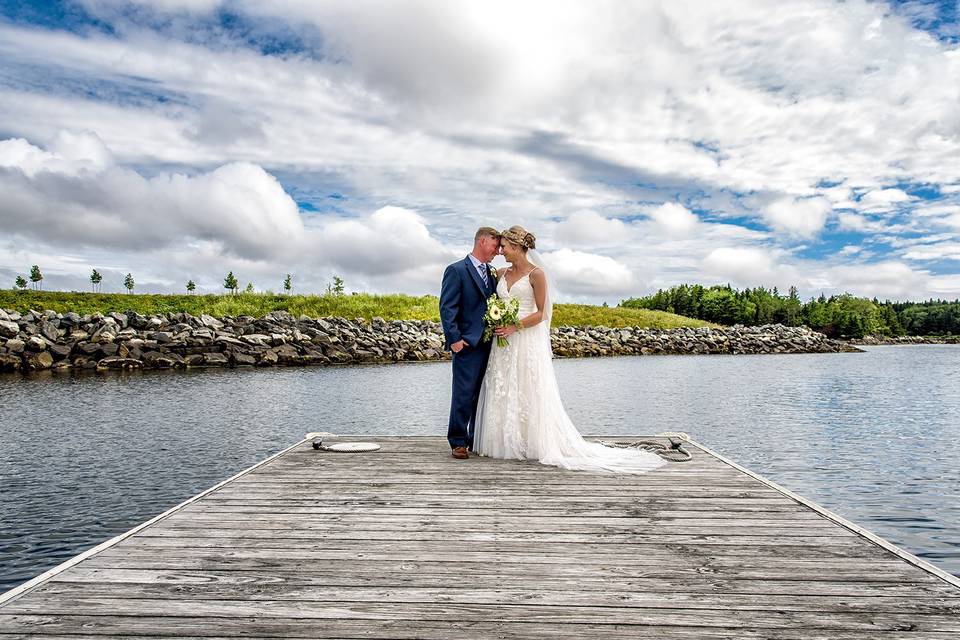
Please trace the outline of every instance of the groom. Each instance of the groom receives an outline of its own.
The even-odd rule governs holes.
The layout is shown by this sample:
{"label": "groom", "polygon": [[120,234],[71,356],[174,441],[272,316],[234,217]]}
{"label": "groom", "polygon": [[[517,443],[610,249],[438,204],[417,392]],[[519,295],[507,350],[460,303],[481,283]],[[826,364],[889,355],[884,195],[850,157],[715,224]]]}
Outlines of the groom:
{"label": "groom", "polygon": [[448,438],[454,459],[467,459],[473,446],[474,419],[482,381],[489,355],[491,342],[482,342],[484,327],[483,317],[487,309],[486,299],[496,291],[495,275],[488,264],[499,251],[499,233],[491,227],[482,227],[476,232],[473,251],[465,258],[448,266],[443,276],[440,298],[440,315],[445,338],[445,348],[452,352],[453,381],[450,416],[448,426]]}

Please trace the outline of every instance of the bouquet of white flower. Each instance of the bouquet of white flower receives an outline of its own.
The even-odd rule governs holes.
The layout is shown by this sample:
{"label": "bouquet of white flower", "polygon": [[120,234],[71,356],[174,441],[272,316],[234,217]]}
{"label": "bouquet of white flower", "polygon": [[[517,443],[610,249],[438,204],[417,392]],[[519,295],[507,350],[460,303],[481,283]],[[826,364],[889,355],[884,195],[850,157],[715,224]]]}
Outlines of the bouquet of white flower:
{"label": "bouquet of white flower", "polygon": [[[487,341],[494,335],[495,328],[517,325],[519,321],[519,299],[513,298],[506,300],[502,299],[495,293],[487,301],[487,310],[484,316],[485,328],[483,340]],[[508,342],[505,337],[497,336],[497,346],[502,347],[507,346]]]}

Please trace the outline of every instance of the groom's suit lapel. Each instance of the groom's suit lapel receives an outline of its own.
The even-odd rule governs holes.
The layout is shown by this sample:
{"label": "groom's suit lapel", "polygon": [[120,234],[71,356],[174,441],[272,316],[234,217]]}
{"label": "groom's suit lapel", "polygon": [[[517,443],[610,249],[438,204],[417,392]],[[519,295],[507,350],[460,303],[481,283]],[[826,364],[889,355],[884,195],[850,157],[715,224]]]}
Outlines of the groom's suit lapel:
{"label": "groom's suit lapel", "polygon": [[489,292],[488,288],[484,284],[479,273],[468,256],[464,260],[465,266],[468,272],[484,297],[488,296]]}

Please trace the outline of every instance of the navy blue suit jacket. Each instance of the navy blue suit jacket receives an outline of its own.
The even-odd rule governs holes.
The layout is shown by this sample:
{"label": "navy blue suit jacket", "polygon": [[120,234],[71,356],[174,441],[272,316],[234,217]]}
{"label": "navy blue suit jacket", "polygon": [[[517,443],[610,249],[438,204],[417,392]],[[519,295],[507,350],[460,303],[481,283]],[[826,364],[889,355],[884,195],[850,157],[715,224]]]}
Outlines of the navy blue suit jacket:
{"label": "navy blue suit jacket", "polygon": [[451,345],[463,339],[473,348],[480,344],[484,330],[483,316],[486,312],[486,299],[496,291],[496,282],[488,268],[488,286],[484,285],[482,278],[468,256],[464,259],[447,266],[443,276],[440,298],[440,315],[445,338],[445,349],[450,350]]}

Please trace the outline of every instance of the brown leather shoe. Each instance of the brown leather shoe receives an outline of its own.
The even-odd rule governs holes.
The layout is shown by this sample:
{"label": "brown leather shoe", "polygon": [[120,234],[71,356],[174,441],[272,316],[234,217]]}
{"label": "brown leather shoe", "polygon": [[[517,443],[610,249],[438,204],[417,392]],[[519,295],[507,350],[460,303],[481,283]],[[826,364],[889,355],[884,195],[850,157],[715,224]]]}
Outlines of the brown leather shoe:
{"label": "brown leather shoe", "polygon": [[466,448],[462,446],[458,447],[452,449],[452,457],[458,459],[469,459],[469,454]]}

